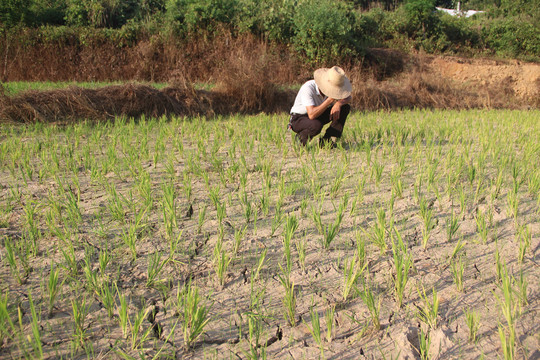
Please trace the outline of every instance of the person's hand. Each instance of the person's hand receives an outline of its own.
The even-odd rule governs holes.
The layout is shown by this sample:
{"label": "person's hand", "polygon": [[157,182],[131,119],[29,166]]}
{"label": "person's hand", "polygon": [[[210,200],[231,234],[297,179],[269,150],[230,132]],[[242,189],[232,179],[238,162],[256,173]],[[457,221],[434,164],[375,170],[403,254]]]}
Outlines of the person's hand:
{"label": "person's hand", "polygon": [[332,107],[331,111],[330,112],[330,119],[333,123],[334,122],[338,121],[340,116],[341,104],[338,102],[336,102]]}

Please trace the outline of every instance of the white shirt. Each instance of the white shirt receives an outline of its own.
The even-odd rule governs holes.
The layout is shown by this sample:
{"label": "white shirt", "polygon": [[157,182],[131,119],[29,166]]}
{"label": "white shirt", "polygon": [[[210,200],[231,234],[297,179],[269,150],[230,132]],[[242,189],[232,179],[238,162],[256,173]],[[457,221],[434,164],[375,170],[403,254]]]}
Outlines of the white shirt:
{"label": "white shirt", "polygon": [[327,97],[322,95],[319,90],[318,86],[316,85],[315,80],[310,80],[305,83],[300,89],[297,95],[293,106],[290,111],[290,113],[303,114],[307,114],[307,106],[319,106],[325,101]]}

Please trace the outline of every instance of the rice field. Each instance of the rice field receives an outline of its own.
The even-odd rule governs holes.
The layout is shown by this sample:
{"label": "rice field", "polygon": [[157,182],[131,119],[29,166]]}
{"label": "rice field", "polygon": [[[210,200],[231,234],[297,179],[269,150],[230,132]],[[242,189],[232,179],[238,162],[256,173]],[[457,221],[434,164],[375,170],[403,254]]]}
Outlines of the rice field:
{"label": "rice field", "polygon": [[540,206],[540,111],[438,111],[352,112],[338,148],[319,148],[317,139],[303,148],[286,129],[287,115],[266,115],[207,118],[118,118],[113,122],[83,122],[62,126],[37,123],[23,126],[0,126],[0,358],[245,359],[420,359],[537,358],[540,354],[539,292]]}

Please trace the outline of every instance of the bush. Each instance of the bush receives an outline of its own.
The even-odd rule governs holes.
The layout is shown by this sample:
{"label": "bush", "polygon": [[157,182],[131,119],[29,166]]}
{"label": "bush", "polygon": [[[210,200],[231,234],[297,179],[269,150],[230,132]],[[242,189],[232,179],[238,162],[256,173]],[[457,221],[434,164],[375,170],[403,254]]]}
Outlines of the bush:
{"label": "bush", "polygon": [[237,27],[242,32],[248,32],[266,39],[279,42],[286,43],[293,37],[295,8],[295,1],[291,0],[271,0],[267,1],[251,0],[240,0],[239,5],[239,11],[236,20]]}
{"label": "bush", "polygon": [[357,36],[362,34],[357,33],[356,14],[352,9],[350,5],[340,1],[322,0],[323,1],[309,0],[298,5],[296,15],[294,16],[295,34],[293,42],[297,50],[304,55],[310,60],[319,63],[354,57],[358,56],[362,51],[359,40]]}
{"label": "bush", "polygon": [[540,28],[530,23],[521,21],[515,18],[509,18],[507,19],[495,20],[482,30],[482,36],[485,40],[486,46],[499,54],[513,57],[526,55],[535,56],[540,56]]}
{"label": "bush", "polygon": [[183,34],[204,31],[214,32],[220,28],[224,23],[231,27],[236,14],[238,10],[238,4],[237,0],[168,0],[166,4],[166,10],[168,19],[173,22],[178,32]]}

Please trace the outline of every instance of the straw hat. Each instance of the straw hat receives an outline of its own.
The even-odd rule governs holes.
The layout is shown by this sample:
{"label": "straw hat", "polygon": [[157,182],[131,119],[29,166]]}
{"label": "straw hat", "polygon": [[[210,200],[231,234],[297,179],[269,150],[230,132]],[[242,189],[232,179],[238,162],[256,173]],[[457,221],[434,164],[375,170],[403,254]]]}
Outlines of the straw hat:
{"label": "straw hat", "polygon": [[351,95],[352,87],[349,79],[345,75],[344,70],[337,66],[334,67],[317,69],[314,73],[314,80],[321,91],[327,96],[337,100],[346,98]]}

